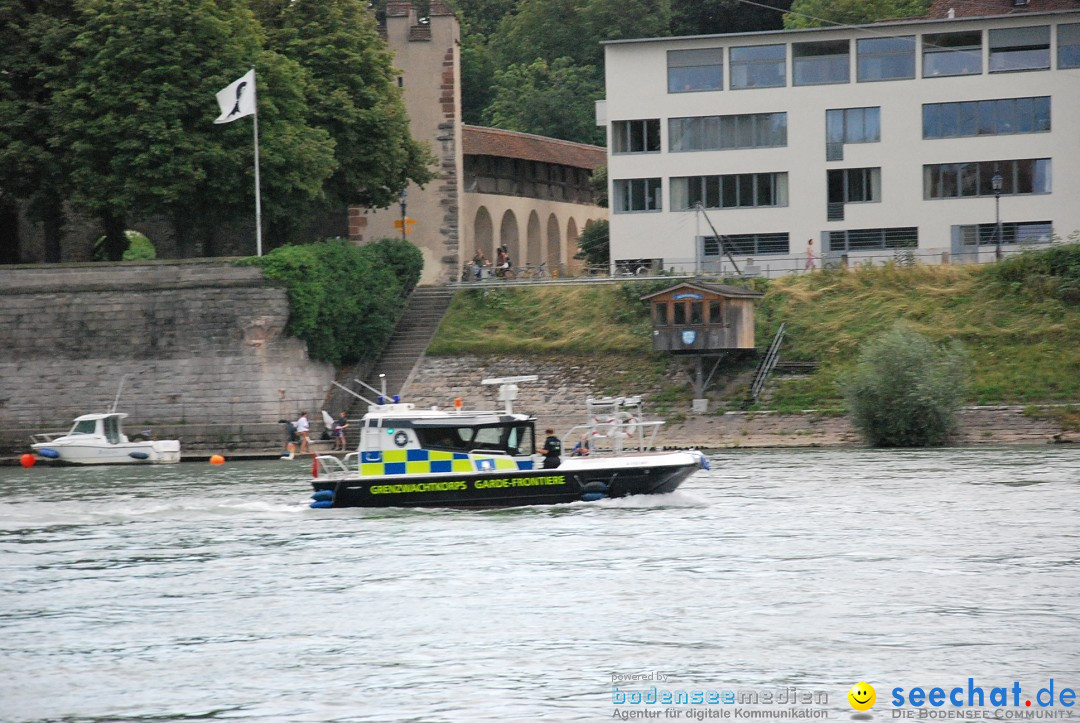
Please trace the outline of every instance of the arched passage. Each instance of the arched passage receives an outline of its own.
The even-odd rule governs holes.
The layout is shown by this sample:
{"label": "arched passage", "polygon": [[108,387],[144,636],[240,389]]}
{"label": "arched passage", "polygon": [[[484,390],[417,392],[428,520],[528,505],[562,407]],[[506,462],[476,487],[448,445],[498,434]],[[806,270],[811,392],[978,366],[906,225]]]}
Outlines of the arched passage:
{"label": "arched passage", "polygon": [[563,261],[562,254],[562,240],[559,223],[554,213],[549,215],[547,226],[547,248],[546,261],[549,268],[553,269],[560,268]]}
{"label": "arched passage", "polygon": [[[481,206],[476,213],[473,232],[475,244],[489,261],[495,258],[494,228],[491,216],[486,207]],[[471,258],[476,249],[465,249],[466,261]]]}
{"label": "arched passage", "polygon": [[538,214],[534,210],[529,215],[527,227],[526,253],[527,257],[526,262],[529,265],[539,265],[541,262],[542,242],[541,233],[541,226]]}
{"label": "arched passage", "polygon": [[512,210],[507,210],[503,215],[500,225],[499,242],[507,246],[511,260],[515,265],[519,265],[521,261],[519,232],[518,223],[515,215]]}
{"label": "arched passage", "polygon": [[576,220],[574,218],[570,218],[567,225],[567,261],[568,272],[575,274],[580,272],[586,262],[575,258],[580,250],[578,242],[579,236]]}

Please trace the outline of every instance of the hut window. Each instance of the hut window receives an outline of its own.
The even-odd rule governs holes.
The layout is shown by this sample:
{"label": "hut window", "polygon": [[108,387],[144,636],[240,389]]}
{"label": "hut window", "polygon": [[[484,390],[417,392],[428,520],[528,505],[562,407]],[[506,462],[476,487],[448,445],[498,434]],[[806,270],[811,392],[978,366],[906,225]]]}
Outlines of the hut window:
{"label": "hut window", "polygon": [[721,300],[710,300],[709,305],[709,324],[718,324],[723,322],[723,306]]}
{"label": "hut window", "polygon": [[678,325],[686,325],[686,305],[683,303],[677,303],[672,305],[674,314],[673,324]]}
{"label": "hut window", "polygon": [[659,302],[654,305],[654,314],[655,324],[661,326],[668,324],[667,302]]}
{"label": "hut window", "polygon": [[704,323],[703,312],[703,302],[690,302],[690,324],[695,325],[701,325]]}

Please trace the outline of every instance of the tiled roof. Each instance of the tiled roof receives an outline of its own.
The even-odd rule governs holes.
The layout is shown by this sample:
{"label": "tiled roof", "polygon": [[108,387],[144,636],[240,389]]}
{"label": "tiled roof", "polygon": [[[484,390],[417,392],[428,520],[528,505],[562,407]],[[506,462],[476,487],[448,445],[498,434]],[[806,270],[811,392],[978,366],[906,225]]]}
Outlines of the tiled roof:
{"label": "tiled roof", "polygon": [[934,0],[928,15],[932,18],[948,18],[951,9],[955,18],[970,17],[978,17],[1009,14],[1020,14],[1068,10],[1080,10],[1080,0],[1031,0],[1019,5],[1013,0]]}
{"label": "tiled roof", "polygon": [[462,125],[462,146],[464,155],[482,155],[538,161],[592,170],[606,162],[606,148],[530,134],[469,125]]}

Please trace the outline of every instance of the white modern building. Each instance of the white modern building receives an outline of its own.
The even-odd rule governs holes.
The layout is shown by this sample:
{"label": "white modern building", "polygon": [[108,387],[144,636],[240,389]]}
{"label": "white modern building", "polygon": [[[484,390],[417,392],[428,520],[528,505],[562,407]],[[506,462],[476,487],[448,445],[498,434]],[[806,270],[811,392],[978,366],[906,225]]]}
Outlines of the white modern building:
{"label": "white modern building", "polygon": [[1067,9],[1041,12],[1017,0],[987,0],[981,7],[1002,3],[1009,14],[910,20],[851,27],[606,42],[606,99],[597,105],[597,121],[608,128],[612,264],[637,267],[642,264],[685,271],[731,272],[728,252],[740,270],[775,275],[804,269],[811,245],[816,265],[917,258],[928,263],[992,260],[997,255],[1080,235],[1080,3],[1057,1]]}

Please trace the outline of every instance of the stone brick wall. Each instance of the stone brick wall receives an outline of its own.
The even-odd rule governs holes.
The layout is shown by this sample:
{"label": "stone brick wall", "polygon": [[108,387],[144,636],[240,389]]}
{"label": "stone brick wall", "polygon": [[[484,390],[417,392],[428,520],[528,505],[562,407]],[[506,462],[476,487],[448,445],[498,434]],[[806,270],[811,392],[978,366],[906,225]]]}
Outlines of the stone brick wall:
{"label": "stone brick wall", "polygon": [[[599,396],[596,380],[612,372],[580,362],[568,363],[499,357],[485,358],[473,357],[425,358],[402,399],[422,407],[451,408],[455,397],[461,397],[466,409],[502,410],[503,404],[497,401],[498,386],[481,386],[483,378],[537,374],[540,381],[519,384],[519,397],[513,411],[535,415],[540,428],[551,425],[561,436],[574,425],[586,422],[585,399]],[[656,445],[671,448],[783,447],[796,446],[861,446],[864,442],[847,417],[812,413],[782,414],[755,412],[714,412],[698,415],[687,413],[672,416],[657,435]],[[1020,406],[972,407],[961,410],[956,444],[1045,444],[1058,438],[1072,439],[1077,435],[1064,432],[1056,422],[1026,416]],[[648,400],[660,390],[650,389],[628,377],[621,393],[644,396],[646,418],[659,420]],[[684,379],[672,380],[684,384]]]}
{"label": "stone brick wall", "polygon": [[283,334],[289,310],[285,290],[264,279],[259,268],[204,262],[152,262],[143,264],[16,267],[0,271],[0,448],[25,448],[28,432],[67,430],[76,415],[109,409],[124,378],[118,410],[130,414],[124,428],[130,433],[149,427],[158,436],[183,436],[184,425],[216,444],[239,443],[234,437],[246,426],[251,437],[246,446],[278,446],[283,432],[275,423],[305,407],[315,420],[334,371],[332,366],[309,360],[304,342]]}

